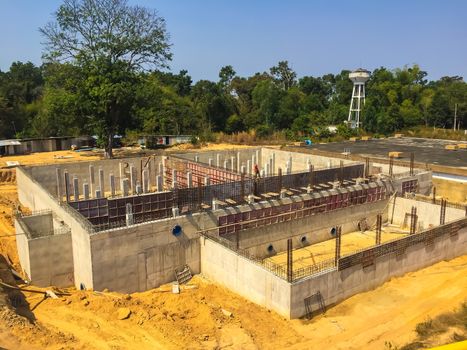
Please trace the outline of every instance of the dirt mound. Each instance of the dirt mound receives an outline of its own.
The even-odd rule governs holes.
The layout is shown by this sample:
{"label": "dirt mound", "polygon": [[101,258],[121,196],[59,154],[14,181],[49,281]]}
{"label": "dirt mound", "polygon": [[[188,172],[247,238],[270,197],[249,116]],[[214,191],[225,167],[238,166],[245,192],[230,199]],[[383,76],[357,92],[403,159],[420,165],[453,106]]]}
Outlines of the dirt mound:
{"label": "dirt mound", "polygon": [[8,184],[15,183],[16,181],[16,173],[14,169],[1,169],[0,172],[0,184]]}

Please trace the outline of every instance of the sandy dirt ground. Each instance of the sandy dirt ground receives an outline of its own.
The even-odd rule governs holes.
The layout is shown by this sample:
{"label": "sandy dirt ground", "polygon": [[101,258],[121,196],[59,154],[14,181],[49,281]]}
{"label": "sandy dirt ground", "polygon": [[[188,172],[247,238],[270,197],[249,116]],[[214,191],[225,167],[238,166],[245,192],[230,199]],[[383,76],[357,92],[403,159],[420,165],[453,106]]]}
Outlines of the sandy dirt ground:
{"label": "sandy dirt ground", "polygon": [[433,184],[436,188],[436,193],[437,197],[440,197],[448,200],[452,202],[463,203],[467,203],[467,183],[464,183],[456,181],[449,181],[449,180],[433,178]]}
{"label": "sandy dirt ground", "polygon": [[[301,248],[293,250],[293,268],[294,270],[309,266],[322,261],[334,258],[335,252],[335,239],[328,240]],[[376,235],[374,231],[367,231],[363,232],[357,231],[342,235],[341,242],[341,256],[344,256],[358,250],[370,247],[375,245],[375,237]],[[408,235],[401,230],[395,230],[389,227],[382,228],[381,241],[382,243],[403,237]],[[282,252],[274,256],[264,259],[266,261],[271,261],[282,266],[287,264],[287,252]]]}
{"label": "sandy dirt ground", "polygon": [[[328,349],[384,349],[387,341],[399,346],[415,338],[414,326],[418,323],[443,312],[452,310],[467,298],[467,255],[447,262],[441,262],[428,268],[393,279],[375,290],[357,295],[327,310],[325,315],[317,316],[312,321],[300,320],[289,321],[271,311],[258,306],[219,286],[197,275],[190,283],[191,287],[183,288],[180,294],[172,294],[168,285],[142,293],[135,293],[130,296],[114,293],[83,292],[72,289],[68,290],[71,295],[54,300],[37,294],[24,292],[28,304],[18,309],[19,315],[10,309],[0,308],[0,348],[15,349],[113,349]],[[13,234],[12,217],[14,204],[17,199],[14,170],[0,170],[0,235]],[[15,267],[19,269],[14,236],[0,238],[0,254],[7,255]],[[87,160],[87,157],[55,159],[52,155],[42,154],[41,165],[45,162]],[[119,320],[119,312],[128,311],[132,312],[127,319]],[[374,237],[369,233],[368,242],[374,242]],[[37,161],[33,156],[29,156],[31,162]]]}

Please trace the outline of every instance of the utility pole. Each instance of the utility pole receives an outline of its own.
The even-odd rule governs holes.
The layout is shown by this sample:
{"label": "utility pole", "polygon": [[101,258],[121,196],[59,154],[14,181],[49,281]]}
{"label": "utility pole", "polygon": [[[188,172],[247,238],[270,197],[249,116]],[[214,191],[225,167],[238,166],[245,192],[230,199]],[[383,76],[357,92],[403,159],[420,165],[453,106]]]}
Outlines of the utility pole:
{"label": "utility pole", "polygon": [[453,128],[454,132],[456,130],[457,116],[457,103],[455,103],[455,107],[454,120]]}

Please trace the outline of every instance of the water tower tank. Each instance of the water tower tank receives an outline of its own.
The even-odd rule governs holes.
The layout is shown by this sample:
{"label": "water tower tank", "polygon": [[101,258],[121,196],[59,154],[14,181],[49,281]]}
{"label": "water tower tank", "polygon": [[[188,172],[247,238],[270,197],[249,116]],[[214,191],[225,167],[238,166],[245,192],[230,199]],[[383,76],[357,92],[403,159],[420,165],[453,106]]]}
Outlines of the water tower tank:
{"label": "water tower tank", "polygon": [[370,77],[370,71],[360,68],[349,73],[349,79],[354,83],[351,100],[348,119],[348,125],[352,128],[360,128],[360,114],[362,109],[365,102],[365,84]]}

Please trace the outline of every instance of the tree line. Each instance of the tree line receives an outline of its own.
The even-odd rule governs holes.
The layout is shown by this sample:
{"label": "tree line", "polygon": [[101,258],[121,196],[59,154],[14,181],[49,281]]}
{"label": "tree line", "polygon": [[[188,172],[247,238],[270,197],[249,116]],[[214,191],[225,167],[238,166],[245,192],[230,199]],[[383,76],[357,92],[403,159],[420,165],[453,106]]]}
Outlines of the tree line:
{"label": "tree line", "polygon": [[[113,135],[134,132],[142,134],[193,134],[208,138],[210,133],[217,132],[233,133],[250,130],[265,138],[276,130],[285,130],[291,138],[328,134],[328,125],[338,125],[340,131],[351,133],[344,125],[348,113],[353,83],[348,79],[349,70],[317,77],[309,76],[298,77],[286,60],[267,70],[248,77],[238,76],[232,65],[221,67],[217,81],[199,80],[195,84],[186,69],[174,74],[167,69],[171,58],[169,38],[164,21],[156,12],[136,6],[129,6],[125,0],[65,0],[56,13],[53,21],[40,29],[46,40],[44,62],[40,67],[28,62],[14,62],[8,71],[0,72],[0,138],[25,137],[40,137],[89,134],[100,136],[104,146],[110,145]],[[427,73],[416,65],[392,70],[382,67],[373,71],[366,87],[367,97],[363,112],[362,125],[364,131],[386,135],[395,131],[420,125],[441,128],[453,128],[454,114],[457,114],[458,126],[465,128],[467,124],[467,85],[460,76],[446,77],[433,81],[427,81]],[[113,31],[108,29],[107,20],[112,23]]]}

